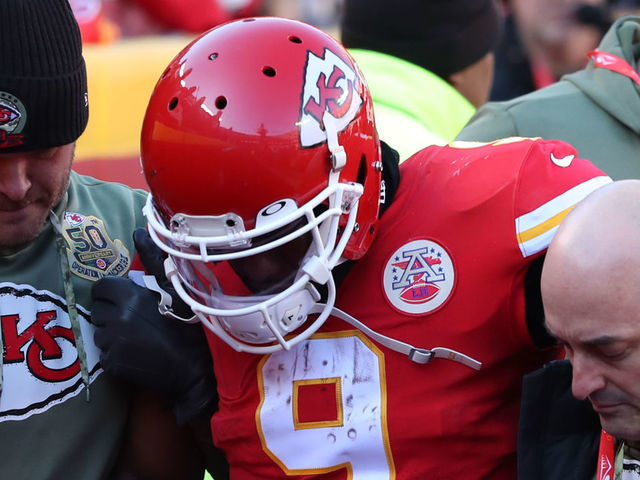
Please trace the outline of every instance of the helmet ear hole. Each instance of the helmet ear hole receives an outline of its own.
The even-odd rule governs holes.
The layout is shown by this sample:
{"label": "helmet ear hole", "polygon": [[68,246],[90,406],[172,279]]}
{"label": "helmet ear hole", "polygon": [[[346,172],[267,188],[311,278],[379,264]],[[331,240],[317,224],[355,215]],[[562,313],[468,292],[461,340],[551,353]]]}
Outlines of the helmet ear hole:
{"label": "helmet ear hole", "polygon": [[367,175],[367,159],[365,154],[362,154],[359,166],[357,177],[357,183],[358,183],[364,186],[365,184],[366,179]]}

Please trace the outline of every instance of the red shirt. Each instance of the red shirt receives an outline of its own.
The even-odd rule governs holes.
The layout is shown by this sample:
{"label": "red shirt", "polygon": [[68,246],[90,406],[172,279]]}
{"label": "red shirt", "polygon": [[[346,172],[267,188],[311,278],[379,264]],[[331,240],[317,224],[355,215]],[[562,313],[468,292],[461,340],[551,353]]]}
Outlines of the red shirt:
{"label": "red shirt", "polygon": [[378,332],[418,347],[449,347],[484,362],[480,371],[441,358],[422,366],[372,340],[342,321],[331,317],[315,335],[290,350],[267,355],[239,354],[210,334],[221,407],[211,421],[214,442],[227,453],[233,479],[280,479],[287,475],[297,478],[347,479],[516,479],[516,439],[522,375],[559,356],[558,349],[538,350],[529,337],[525,320],[523,279],[532,260],[544,252],[561,218],[576,202],[610,179],[563,142],[523,139],[471,148],[429,147],[401,165],[401,184],[396,198],[380,221],[378,236],[366,256],[358,262],[339,288],[337,306]]}

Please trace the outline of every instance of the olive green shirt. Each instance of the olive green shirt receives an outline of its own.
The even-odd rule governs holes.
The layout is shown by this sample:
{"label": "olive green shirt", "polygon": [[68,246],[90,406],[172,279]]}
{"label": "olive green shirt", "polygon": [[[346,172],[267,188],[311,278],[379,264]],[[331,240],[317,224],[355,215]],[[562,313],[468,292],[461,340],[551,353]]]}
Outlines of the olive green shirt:
{"label": "olive green shirt", "polygon": [[[128,391],[104,374],[99,362],[99,352],[93,341],[93,326],[89,323],[90,293],[93,282],[104,275],[127,275],[134,253],[132,231],[146,224],[141,212],[146,193],[117,184],[106,183],[72,172],[68,192],[54,211],[61,224],[64,248],[77,308],[81,338],[76,338],[72,329],[60,264],[60,251],[56,245],[56,234],[51,222],[47,222],[37,238],[23,249],[7,256],[0,256],[0,324],[4,346],[2,390],[0,394],[0,478],[15,480],[94,480],[107,478],[117,456],[123,435],[128,406]],[[87,389],[81,375],[79,356],[76,347],[79,343],[85,349],[91,401],[87,401]]]}

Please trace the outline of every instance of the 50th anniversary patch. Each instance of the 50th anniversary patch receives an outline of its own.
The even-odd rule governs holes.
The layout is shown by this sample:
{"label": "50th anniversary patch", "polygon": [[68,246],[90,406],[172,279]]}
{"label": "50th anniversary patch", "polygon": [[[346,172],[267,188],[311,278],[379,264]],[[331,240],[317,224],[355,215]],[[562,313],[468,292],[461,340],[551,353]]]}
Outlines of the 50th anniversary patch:
{"label": "50th anniversary patch", "polygon": [[68,246],[67,252],[70,268],[73,273],[88,280],[97,280],[106,275],[122,275],[127,272],[131,263],[130,255],[127,249],[119,239],[112,240],[109,236],[102,220],[94,216],[87,216],[77,213],[68,212],[64,214],[63,226],[63,234]]}

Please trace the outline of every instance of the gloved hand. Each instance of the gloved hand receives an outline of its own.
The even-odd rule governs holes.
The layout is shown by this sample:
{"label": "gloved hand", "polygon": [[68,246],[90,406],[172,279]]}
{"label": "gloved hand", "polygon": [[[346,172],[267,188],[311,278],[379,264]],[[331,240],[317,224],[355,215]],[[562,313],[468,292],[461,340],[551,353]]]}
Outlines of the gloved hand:
{"label": "gloved hand", "polygon": [[[183,425],[208,410],[213,413],[218,400],[211,356],[201,323],[188,324],[162,316],[158,309],[158,294],[136,284],[128,278],[107,275],[92,286],[92,300],[91,322],[96,326],[95,343],[101,350],[100,361],[106,372],[132,383],[166,393],[179,424]],[[155,275],[159,285],[173,296],[174,312],[185,317],[193,316],[188,307],[180,299],[164,276],[163,262],[164,254],[153,242],[144,228],[134,231],[134,242],[139,256],[148,274]]]}

